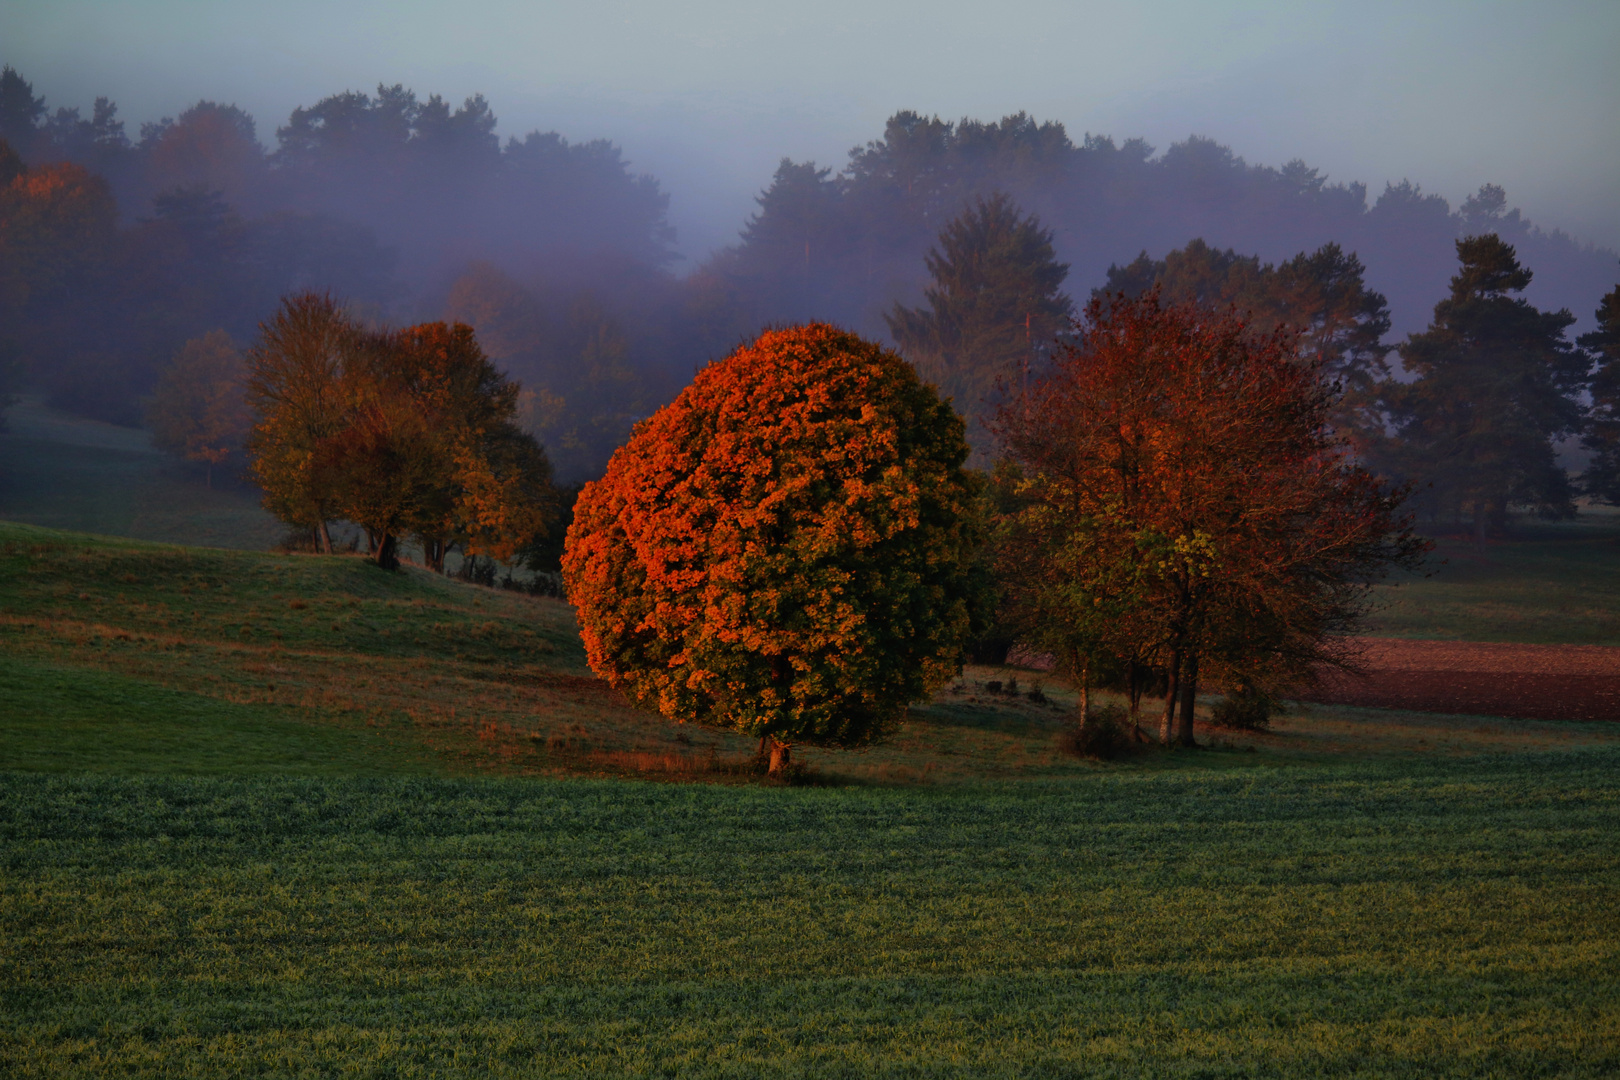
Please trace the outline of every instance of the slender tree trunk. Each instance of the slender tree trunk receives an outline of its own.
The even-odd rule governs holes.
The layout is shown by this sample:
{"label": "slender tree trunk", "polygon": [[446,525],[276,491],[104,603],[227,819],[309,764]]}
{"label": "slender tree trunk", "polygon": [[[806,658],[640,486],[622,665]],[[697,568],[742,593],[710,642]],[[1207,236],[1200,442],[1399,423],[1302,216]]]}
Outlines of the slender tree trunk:
{"label": "slender tree trunk", "polygon": [[1079,665],[1080,681],[1079,705],[1080,725],[1083,729],[1089,720],[1089,658],[1083,659]]}
{"label": "slender tree trunk", "polygon": [[1475,545],[1481,553],[1485,552],[1488,520],[1485,501],[1477,500],[1474,506],[1474,521]]}
{"label": "slender tree trunk", "polygon": [[1190,648],[1186,651],[1181,689],[1182,697],[1178,738],[1179,745],[1189,747],[1195,746],[1194,727],[1198,674],[1198,655],[1195,649]]}
{"label": "slender tree trunk", "polygon": [[206,468],[206,486],[208,490],[212,491],[212,462],[208,462]]}
{"label": "slender tree trunk", "polygon": [[1178,685],[1181,663],[1181,650],[1178,646],[1170,651],[1168,669],[1168,681],[1164,708],[1161,716],[1160,733],[1160,744],[1167,746],[1171,744],[1174,713],[1178,692]]}
{"label": "slender tree trunk", "polygon": [[1127,692],[1131,729],[1134,741],[1140,743],[1146,741],[1140,729],[1140,699],[1139,670],[1136,662],[1133,658],[1127,665]]}
{"label": "slender tree trunk", "polygon": [[318,528],[318,534],[321,546],[322,552],[328,555],[332,554],[332,544],[327,521],[323,518],[319,519]]}
{"label": "slender tree trunk", "polygon": [[400,564],[397,554],[397,540],[391,533],[382,532],[376,546],[375,561],[378,566],[384,569],[391,570],[398,569]]}

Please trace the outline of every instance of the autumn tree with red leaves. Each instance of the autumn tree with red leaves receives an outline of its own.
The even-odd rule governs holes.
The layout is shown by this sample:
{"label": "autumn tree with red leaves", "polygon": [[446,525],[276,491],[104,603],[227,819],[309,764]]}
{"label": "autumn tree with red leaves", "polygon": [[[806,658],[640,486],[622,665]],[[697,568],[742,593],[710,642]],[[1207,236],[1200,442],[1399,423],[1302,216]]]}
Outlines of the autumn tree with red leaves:
{"label": "autumn tree with red leaves", "polygon": [[704,723],[773,742],[772,771],[785,765],[790,744],[853,746],[876,741],[955,670],[971,616],[977,484],[962,467],[968,453],[962,422],[898,355],[831,326],[815,324],[771,332],[706,368],[674,402],[643,422],[597,482],[584,486],[568,534],[563,566],[592,669],[635,699],[680,722]]}
{"label": "autumn tree with red leaves", "polygon": [[1155,664],[1169,679],[1160,739],[1192,745],[1195,696],[1201,679],[1213,678],[1231,690],[1278,689],[1308,678],[1318,664],[1348,664],[1346,642],[1365,610],[1370,586],[1390,567],[1415,565],[1427,547],[1398,515],[1403,493],[1382,487],[1330,432],[1334,393],[1320,363],[1306,358],[1288,330],[1260,335],[1238,314],[1164,302],[1156,288],[1139,297],[1094,298],[1048,373],[999,413],[998,432],[1017,470],[1015,508],[1002,525],[998,550],[1010,606],[1021,618],[1027,637],[1062,655],[1083,679],[1091,664]]}

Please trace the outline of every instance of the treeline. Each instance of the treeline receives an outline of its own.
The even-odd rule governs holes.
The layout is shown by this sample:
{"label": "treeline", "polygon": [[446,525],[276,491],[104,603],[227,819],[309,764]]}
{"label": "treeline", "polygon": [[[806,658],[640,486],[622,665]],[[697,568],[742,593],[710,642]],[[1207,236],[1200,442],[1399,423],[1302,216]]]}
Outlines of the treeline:
{"label": "treeline", "polygon": [[[377,323],[418,321],[467,302],[454,282],[469,266],[492,260],[539,296],[543,343],[515,325],[490,337],[513,343],[513,355],[499,357],[556,407],[530,406],[542,419],[562,407],[581,420],[544,429],[576,444],[577,472],[598,471],[646,393],[665,401],[674,388],[663,373],[674,366],[651,347],[660,320],[645,313],[674,282],[666,268],[674,256],[665,195],[653,178],[632,174],[617,148],[603,141],[574,144],[551,132],[498,141],[490,107],[478,96],[453,109],[435,95],[423,101],[400,86],[338,94],[294,111],[269,152],[259,142],[256,121],[236,106],[205,101],[129,136],[113,102],[98,98],[88,119],[73,108],[49,109],[27,80],[8,67],[0,75],[0,352],[16,385],[44,391],[54,405],[119,423],[139,423],[145,399],[185,342],[218,330],[243,345],[283,295],[314,289],[342,296],[358,317]],[[551,369],[618,386],[603,395],[615,406],[607,420],[592,416],[590,394],[573,383],[543,383]],[[580,345],[565,361],[556,352]]]}
{"label": "treeline", "polygon": [[[343,298],[355,318],[372,325],[461,320],[474,328],[492,360],[523,387],[517,420],[545,444],[562,479],[595,477],[635,422],[669,400],[695,369],[770,325],[820,319],[893,340],[925,368],[958,344],[924,342],[899,313],[931,304],[928,253],[965,209],[993,198],[1044,223],[1053,259],[1069,269],[1050,309],[1025,315],[1020,340],[1050,339],[1093,287],[1129,287],[1177,252],[1212,251],[1274,290],[1311,276],[1321,304],[1335,287],[1328,277],[1354,264],[1362,292],[1388,298],[1379,311],[1358,314],[1345,375],[1353,382],[1379,379],[1391,332],[1420,329],[1454,267],[1456,238],[1493,232],[1537,272],[1528,297],[1542,308],[1588,314],[1612,283],[1616,256],[1534,228],[1489,184],[1457,209],[1409,184],[1391,185],[1373,201],[1362,184],[1334,184],[1297,160],[1279,169],[1250,165],[1210,139],[1192,138],[1157,154],[1145,142],[1088,135],[1077,144],[1060,125],[1017,115],[992,123],[896,113],[878,139],[855,149],[841,172],[785,159],[735,244],[677,277],[667,195],[653,178],[634,174],[617,147],[538,132],[500,142],[490,104],[477,95],[458,106],[396,86],[333,95],[294,111],[266,149],[255,120],[233,105],[207,102],[128,134],[113,102],[52,110],[21,74],[0,75],[0,360],[10,388],[43,391],[55,405],[104,419],[138,424],[164,372],[189,343],[217,331],[241,348],[283,296],[313,289]],[[969,413],[993,387],[988,376],[946,385]],[[1220,294],[1247,303],[1248,287]]]}
{"label": "treeline", "polygon": [[[1427,329],[1393,343],[1386,297],[1367,286],[1361,260],[1332,243],[1275,264],[1195,241],[1157,261],[1146,257],[1110,269],[1105,284],[1092,292],[1093,304],[1146,297],[1240,320],[1251,339],[1286,334],[1294,359],[1315,371],[1332,390],[1323,416],[1333,433],[1366,465],[1411,490],[1411,506],[1430,528],[1468,526],[1480,544],[1524,510],[1552,518],[1572,516],[1578,495],[1612,502],[1620,488],[1616,380],[1620,365],[1620,285],[1615,286],[1593,313],[1599,329],[1572,340],[1573,313],[1540,309],[1524,295],[1535,279],[1512,245],[1493,232],[1453,241],[1455,271]],[[1061,287],[1068,268],[1056,259],[1052,233],[999,193],[970,207],[945,227],[926,261],[933,280],[918,308],[895,305],[884,319],[907,357],[966,415],[980,465],[990,466],[997,452],[993,416],[1044,374],[1079,329]],[[1577,437],[1592,457],[1582,476],[1572,478],[1558,450]],[[1173,362],[1174,342],[1165,343],[1163,363]],[[1402,370],[1398,376],[1388,360],[1397,352]]]}
{"label": "treeline", "polygon": [[784,159],[736,247],[712,259],[697,277],[712,309],[734,313],[740,329],[767,321],[824,317],[879,334],[883,314],[894,301],[912,301],[924,283],[918,269],[940,229],[972,200],[1002,192],[1051,227],[1054,248],[1083,291],[1102,284],[1110,265],[1130,263],[1140,253],[1156,258],[1195,239],[1276,262],[1332,242],[1361,257],[1369,286],[1390,298],[1397,331],[1418,330],[1445,290],[1453,264],[1453,240],[1490,231],[1511,242],[1538,272],[1535,303],[1589,312],[1611,283],[1616,254],[1534,227],[1508,205],[1505,191],[1489,183],[1454,211],[1445,199],[1406,182],[1390,185],[1373,199],[1361,183],[1336,184],[1298,159],[1278,168],[1250,164],[1216,141],[1194,136],[1157,154],[1148,143],[1088,134],[1077,144],[1060,123],[1038,123],[1022,113],[992,123],[965,119],[957,124],[902,111],[889,119],[882,138],[855,149],[842,171]]}

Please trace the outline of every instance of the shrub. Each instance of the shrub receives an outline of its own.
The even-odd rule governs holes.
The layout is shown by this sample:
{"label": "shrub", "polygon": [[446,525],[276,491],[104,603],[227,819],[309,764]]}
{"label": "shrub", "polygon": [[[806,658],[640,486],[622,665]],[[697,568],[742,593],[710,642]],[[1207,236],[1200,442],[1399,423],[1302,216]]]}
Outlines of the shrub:
{"label": "shrub", "polygon": [[1091,709],[1083,725],[1069,725],[1060,731],[1057,740],[1059,750],[1068,755],[1103,760],[1107,760],[1120,756],[1130,748],[1129,719],[1125,710],[1117,704]]}
{"label": "shrub", "polygon": [[961,468],[968,454],[961,419],[894,353],[824,324],[768,332],[702,372],[674,402],[640,424],[600,479],[582,489],[566,539],[564,574],[592,668],[631,697],[670,716],[779,742],[850,746],[875,741],[954,672],[970,627],[971,560],[977,540],[975,480]]}
{"label": "shrub", "polygon": [[1277,703],[1271,696],[1253,687],[1241,687],[1216,702],[1212,709],[1212,721],[1218,725],[1231,728],[1258,730],[1267,728]]}

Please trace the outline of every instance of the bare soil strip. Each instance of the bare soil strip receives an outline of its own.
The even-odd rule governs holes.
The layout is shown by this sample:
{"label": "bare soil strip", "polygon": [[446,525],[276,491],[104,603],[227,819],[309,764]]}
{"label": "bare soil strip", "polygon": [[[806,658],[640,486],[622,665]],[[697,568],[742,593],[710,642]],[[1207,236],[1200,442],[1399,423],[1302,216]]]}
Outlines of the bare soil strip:
{"label": "bare soil strip", "polygon": [[1603,646],[1571,646],[1422,641],[1364,638],[1361,662],[1368,673],[1363,677],[1329,672],[1315,691],[1305,696],[1311,701],[1424,711],[1550,720],[1620,720],[1620,648]]}

